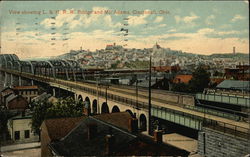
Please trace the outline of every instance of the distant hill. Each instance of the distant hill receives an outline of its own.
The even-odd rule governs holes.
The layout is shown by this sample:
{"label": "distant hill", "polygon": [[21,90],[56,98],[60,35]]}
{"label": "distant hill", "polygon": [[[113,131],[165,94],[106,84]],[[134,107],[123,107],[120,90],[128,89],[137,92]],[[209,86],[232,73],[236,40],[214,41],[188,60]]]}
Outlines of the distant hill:
{"label": "distant hill", "polygon": [[220,53],[216,54],[209,55],[209,57],[214,58],[246,58],[244,59],[249,58],[249,54],[241,53],[232,54],[234,53],[218,54]]}

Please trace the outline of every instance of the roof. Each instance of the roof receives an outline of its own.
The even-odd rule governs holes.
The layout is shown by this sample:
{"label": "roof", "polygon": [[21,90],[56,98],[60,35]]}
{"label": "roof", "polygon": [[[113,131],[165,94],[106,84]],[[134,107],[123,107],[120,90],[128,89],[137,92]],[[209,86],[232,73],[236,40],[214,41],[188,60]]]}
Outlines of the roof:
{"label": "roof", "polygon": [[28,90],[32,89],[33,90],[37,90],[38,88],[38,86],[17,86],[12,89],[17,90]]}
{"label": "roof", "polygon": [[[126,113],[113,113],[111,114],[105,114],[92,117],[88,117],[85,119],[74,129],[65,137],[59,141],[55,141],[49,144],[49,146],[57,155],[64,156],[104,156],[106,151],[106,144],[105,137],[108,135],[113,135],[114,139],[113,144],[111,149],[112,151],[111,156],[119,156],[146,155],[150,155],[179,156],[187,156],[188,152],[176,148],[163,143],[164,144],[159,145],[153,142],[152,138],[141,135],[136,136],[132,134],[122,130],[115,126],[109,124],[120,122],[115,122],[115,120],[120,114],[121,116],[117,121],[122,120],[122,118],[130,118]],[[92,139],[88,139],[88,127],[92,124],[96,125],[96,132]],[[109,122],[107,123],[103,121]]]}
{"label": "roof", "polygon": [[18,97],[18,95],[16,95],[13,93],[7,97],[6,100],[6,104],[9,104],[7,103]]}
{"label": "roof", "polygon": [[102,121],[106,121],[105,122],[118,127],[125,130],[129,130],[129,119],[133,118],[132,117],[129,112],[116,112],[118,113],[106,114],[102,114],[94,116],[97,119]]}
{"label": "roof", "polygon": [[224,81],[220,83],[220,84],[215,87],[217,88],[228,89],[232,89],[241,90],[250,91],[250,85],[249,81],[233,80],[224,80]]}
{"label": "roof", "polygon": [[180,74],[181,75],[176,75],[176,76],[173,81],[175,83],[187,83],[192,79],[192,75]]}
{"label": "roof", "polygon": [[64,118],[48,119],[43,122],[46,126],[48,133],[49,136],[51,140],[59,140],[64,137],[74,128],[78,125],[80,121],[84,119],[86,117],[71,117],[69,118]]}
{"label": "roof", "polygon": [[155,143],[151,138],[141,135],[140,134],[139,140],[134,141],[134,142],[129,144],[125,149],[123,149],[116,153],[117,156],[188,156],[189,152],[185,151],[186,150],[181,150],[172,146],[168,145],[164,143],[160,144],[160,145]]}
{"label": "roof", "polygon": [[45,92],[43,93],[40,95],[39,95],[32,99],[32,101],[41,101],[49,98],[50,96],[51,98],[51,94],[48,94]]}
{"label": "roof", "polygon": [[10,87],[6,87],[4,88],[0,91],[1,93],[7,90],[7,89],[11,89],[12,90]]}
{"label": "roof", "polygon": [[12,93],[14,93],[14,90],[12,88],[8,87],[5,88],[0,91],[2,92],[0,92],[3,97],[5,97],[11,94]]}
{"label": "roof", "polygon": [[[58,154],[56,155],[65,156],[88,156],[86,155],[103,156],[105,153],[106,148],[105,145],[105,139],[106,135],[112,134],[115,138],[113,146],[113,150],[117,151],[118,150],[119,150],[125,146],[136,138],[137,137],[133,135],[124,131],[123,131],[116,127],[108,124],[93,117],[88,117],[84,119],[83,119],[81,123],[74,129],[72,131],[69,135],[62,139],[63,140],[53,142],[49,145],[52,150]],[[97,126],[96,133],[90,141],[88,138],[88,125],[91,125],[89,124],[93,124]]]}
{"label": "roof", "polygon": [[23,113],[21,113],[15,116],[10,118],[12,120],[26,119],[31,119],[32,117],[32,112],[31,114],[30,110],[25,110],[25,112]]}

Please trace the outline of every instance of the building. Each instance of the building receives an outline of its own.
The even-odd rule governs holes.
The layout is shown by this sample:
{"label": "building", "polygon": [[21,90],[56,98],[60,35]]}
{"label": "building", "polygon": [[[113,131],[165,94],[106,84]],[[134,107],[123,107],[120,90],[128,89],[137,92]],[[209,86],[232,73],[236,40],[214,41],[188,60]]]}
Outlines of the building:
{"label": "building", "polygon": [[173,80],[173,83],[177,83],[175,84],[179,83],[183,83],[188,84],[191,79],[192,79],[192,75],[184,74],[179,74],[178,76],[177,74]]}
{"label": "building", "polygon": [[22,110],[22,111],[28,108],[28,103],[26,99],[20,95],[10,94],[12,95],[10,95],[6,98],[6,102],[5,105],[7,109],[12,110]]}
{"label": "building", "polygon": [[12,89],[15,91],[16,95],[22,95],[28,102],[32,102],[31,101],[34,97],[38,96],[38,86],[17,86]]}
{"label": "building", "polygon": [[74,128],[78,125],[80,121],[84,119],[86,117],[77,117],[73,118],[64,118],[48,119],[43,122],[41,126],[41,156],[43,157],[52,156],[52,152],[51,151],[48,147],[49,144],[54,141],[57,141],[64,137]]}
{"label": "building", "polygon": [[39,136],[33,133],[31,127],[31,122],[32,116],[30,113],[26,111],[27,112],[22,112],[22,113],[16,116],[9,119],[7,124],[8,128],[11,138],[15,143],[20,143],[31,142],[38,141],[39,140]]}
{"label": "building", "polygon": [[[104,114],[91,117],[86,117],[81,120],[76,127],[71,130],[68,134],[59,140],[51,141],[48,145],[49,150],[51,151],[52,155],[61,156],[120,156],[145,155],[156,155],[171,156],[176,155],[183,156],[187,156],[188,154],[186,151],[180,150],[174,147],[162,143],[162,134],[157,132],[154,139],[137,134],[138,120],[132,117],[129,113],[125,112],[117,112],[119,113]],[[58,128],[54,130],[56,133],[59,129]]]}
{"label": "building", "polygon": [[5,105],[6,103],[6,98],[10,95],[14,93],[14,90],[12,88],[8,87],[4,88],[0,93],[0,104]]}
{"label": "building", "polygon": [[159,72],[175,73],[176,73],[181,70],[179,66],[180,65],[176,65],[174,66],[156,66],[152,67],[153,70]]}
{"label": "building", "polygon": [[112,44],[106,45],[105,51],[106,49],[106,51],[109,50],[121,50],[124,48],[120,45],[116,45],[116,43],[114,43]]}
{"label": "building", "polygon": [[227,68],[226,67],[224,76],[226,79],[230,79],[232,78],[238,80],[250,80],[250,65],[236,65],[236,68]]}

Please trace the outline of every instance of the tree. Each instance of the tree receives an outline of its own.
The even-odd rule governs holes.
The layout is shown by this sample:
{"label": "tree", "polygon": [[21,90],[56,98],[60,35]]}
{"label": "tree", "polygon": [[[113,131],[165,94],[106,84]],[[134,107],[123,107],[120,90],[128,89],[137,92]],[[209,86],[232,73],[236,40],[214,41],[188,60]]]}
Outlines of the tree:
{"label": "tree", "polygon": [[200,67],[196,68],[192,75],[193,76],[189,83],[189,87],[191,92],[201,92],[205,89],[203,88],[207,88],[209,84],[210,80],[210,73],[207,72],[204,68]]}
{"label": "tree", "polygon": [[68,117],[77,117],[82,115],[83,103],[79,101],[76,101],[72,98],[69,97],[65,99],[61,99],[57,102],[53,104],[46,99],[46,100],[35,102],[33,102],[32,106],[34,106],[33,110],[32,121],[32,129],[35,133],[39,134],[40,132],[40,127],[42,123],[45,119],[53,118]]}
{"label": "tree", "polygon": [[0,108],[0,142],[3,141],[7,140],[6,139],[7,134],[8,136],[8,130],[7,125],[8,119],[12,116],[13,116],[8,110],[1,107]]}
{"label": "tree", "polygon": [[41,101],[36,102],[32,102],[33,109],[32,116],[32,121],[31,123],[32,129],[35,133],[40,134],[40,127],[42,123],[45,118],[48,109],[54,105],[47,100],[49,99],[46,99]]}
{"label": "tree", "polygon": [[181,92],[189,92],[190,91],[189,86],[188,84],[182,83],[176,83],[178,84],[173,84],[172,90],[174,91]]}

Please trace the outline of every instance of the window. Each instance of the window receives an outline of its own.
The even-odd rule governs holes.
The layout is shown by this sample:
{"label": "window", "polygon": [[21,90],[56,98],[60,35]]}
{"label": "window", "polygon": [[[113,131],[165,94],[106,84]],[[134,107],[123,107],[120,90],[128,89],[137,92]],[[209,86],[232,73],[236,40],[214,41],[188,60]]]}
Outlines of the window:
{"label": "window", "polygon": [[29,130],[25,130],[25,138],[29,138],[30,136],[30,131]]}
{"label": "window", "polygon": [[19,140],[20,138],[20,131],[15,131],[15,140]]}

